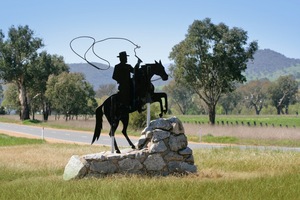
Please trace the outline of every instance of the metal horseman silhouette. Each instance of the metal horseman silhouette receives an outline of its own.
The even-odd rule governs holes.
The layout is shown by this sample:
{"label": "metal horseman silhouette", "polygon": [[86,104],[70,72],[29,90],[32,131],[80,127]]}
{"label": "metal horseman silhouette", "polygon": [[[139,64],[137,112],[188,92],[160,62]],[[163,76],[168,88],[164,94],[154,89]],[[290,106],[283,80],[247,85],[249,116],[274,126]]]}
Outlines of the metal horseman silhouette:
{"label": "metal horseman silhouette", "polygon": [[[102,105],[99,106],[96,110],[96,123],[92,143],[99,139],[102,127],[102,118],[104,113],[111,127],[110,135],[113,139],[114,146],[117,153],[121,153],[118,147],[114,135],[114,134],[121,120],[123,124],[122,132],[131,147],[135,149],[134,145],[129,138],[127,134],[127,128],[129,120],[129,113],[136,111],[142,112],[145,104],[148,103],[159,102],[161,111],[160,117],[167,112],[168,107],[167,98],[167,94],[162,92],[158,93],[154,93],[154,86],[151,82],[151,78],[155,75],[160,76],[165,81],[169,78],[161,62],[161,61],[150,64],[146,64],[139,67],[141,61],[138,57],[138,61],[134,68],[131,65],[127,64],[127,53],[124,51],[119,53],[120,63],[115,66],[113,75],[113,79],[116,80],[119,85],[119,92],[107,98]],[[164,99],[164,108],[163,105],[162,99]],[[133,74],[133,78],[131,78],[131,73]]]}

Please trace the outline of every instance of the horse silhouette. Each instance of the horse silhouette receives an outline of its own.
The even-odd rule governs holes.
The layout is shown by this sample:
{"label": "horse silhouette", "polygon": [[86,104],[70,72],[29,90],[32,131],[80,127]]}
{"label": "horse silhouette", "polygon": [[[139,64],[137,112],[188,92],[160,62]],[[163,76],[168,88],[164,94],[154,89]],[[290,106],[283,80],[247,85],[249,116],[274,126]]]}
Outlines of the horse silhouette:
{"label": "horse silhouette", "polygon": [[[120,121],[122,122],[123,126],[122,132],[130,146],[135,150],[135,145],[132,143],[127,134],[127,130],[129,119],[129,113],[137,111],[142,112],[144,107],[146,103],[150,103],[159,102],[160,104],[161,113],[159,114],[161,118],[164,112],[165,114],[168,111],[167,94],[162,92],[158,93],[154,93],[154,86],[151,81],[151,78],[155,75],[159,76],[165,81],[169,78],[161,62],[154,61],[156,63],[146,64],[140,67],[133,78],[134,90],[132,93],[132,102],[130,108],[124,112],[124,110],[120,109],[120,96],[118,93],[112,95],[105,100],[96,110],[96,123],[93,138],[91,144],[92,144],[99,139],[101,133],[103,120],[103,111],[111,127],[109,135],[113,138]],[[114,146],[117,153],[120,153],[117,143],[114,137]],[[163,108],[163,104],[162,99],[164,99],[165,108]]]}

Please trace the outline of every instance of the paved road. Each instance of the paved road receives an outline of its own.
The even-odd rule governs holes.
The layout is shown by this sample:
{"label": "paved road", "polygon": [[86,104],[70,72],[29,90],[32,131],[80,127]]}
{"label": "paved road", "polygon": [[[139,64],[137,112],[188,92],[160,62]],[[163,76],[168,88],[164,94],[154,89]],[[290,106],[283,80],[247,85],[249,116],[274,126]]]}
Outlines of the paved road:
{"label": "paved road", "polygon": [[[75,143],[79,143],[90,144],[92,139],[92,132],[78,131],[67,130],[47,128],[37,127],[31,126],[21,125],[10,123],[0,123],[0,132],[7,132],[14,133],[26,136],[32,136],[40,138],[44,137],[44,139],[52,140],[56,140]],[[257,146],[235,145],[231,145],[231,146],[243,149],[258,149],[262,150],[266,149],[288,151],[296,151],[300,152],[300,148],[282,147],[271,147]],[[228,145],[219,144],[215,144],[195,143],[189,142],[188,146],[193,149],[202,148],[222,148],[230,146]],[[95,142],[95,144],[108,145],[110,146],[111,142],[110,137],[105,133],[100,136],[99,140]],[[129,146],[127,142],[123,136],[117,136],[117,142],[120,147],[127,147]],[[132,142],[135,143],[139,140],[135,137],[131,137]]]}

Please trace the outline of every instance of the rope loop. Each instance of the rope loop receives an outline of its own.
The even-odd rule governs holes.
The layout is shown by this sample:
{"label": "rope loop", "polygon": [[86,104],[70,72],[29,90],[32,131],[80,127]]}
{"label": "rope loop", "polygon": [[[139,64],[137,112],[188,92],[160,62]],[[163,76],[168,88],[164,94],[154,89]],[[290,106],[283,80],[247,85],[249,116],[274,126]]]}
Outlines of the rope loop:
{"label": "rope loop", "polygon": [[[97,43],[99,43],[103,42],[107,40],[124,40],[129,42],[135,46],[134,49],[135,57],[141,60],[137,55],[136,50],[137,49],[141,47],[130,40],[126,38],[120,37],[109,37],[101,40],[95,41],[97,40],[93,37],[89,36],[79,36],[74,38],[70,41],[70,44],[69,44],[72,51],[79,57],[84,60],[89,64],[99,70],[106,70],[110,68],[111,66],[109,61],[100,56],[95,52],[95,48],[94,48]],[[89,47],[85,52],[83,56],[79,54],[79,53],[75,51],[72,45],[73,42],[79,39],[88,39],[92,40],[92,44]],[[87,60],[86,56],[87,54],[91,49],[93,53],[93,54],[98,58],[102,60],[108,64],[108,67],[104,68],[101,68],[97,66],[91,62]]]}

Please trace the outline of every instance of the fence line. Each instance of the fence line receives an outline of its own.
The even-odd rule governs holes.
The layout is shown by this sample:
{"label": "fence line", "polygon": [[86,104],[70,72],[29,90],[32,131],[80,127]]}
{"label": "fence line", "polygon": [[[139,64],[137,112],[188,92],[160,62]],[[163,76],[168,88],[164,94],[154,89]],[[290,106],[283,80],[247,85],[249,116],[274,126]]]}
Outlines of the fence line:
{"label": "fence line", "polygon": [[[217,120],[215,124],[216,125],[223,126],[227,125],[228,126],[245,126],[252,127],[250,126],[256,127],[260,126],[261,127],[272,127],[291,128],[296,128],[296,125],[289,126],[289,125],[280,124],[276,126],[274,123],[270,124],[264,122],[260,122],[258,123],[255,121],[254,120],[251,124],[251,121],[240,121],[242,122],[234,121],[236,122],[230,121],[225,121],[223,120],[219,121]],[[191,123],[198,124],[210,124],[210,122],[208,121],[192,121],[194,122],[187,121],[183,121],[183,123],[187,123],[187,124]]]}

